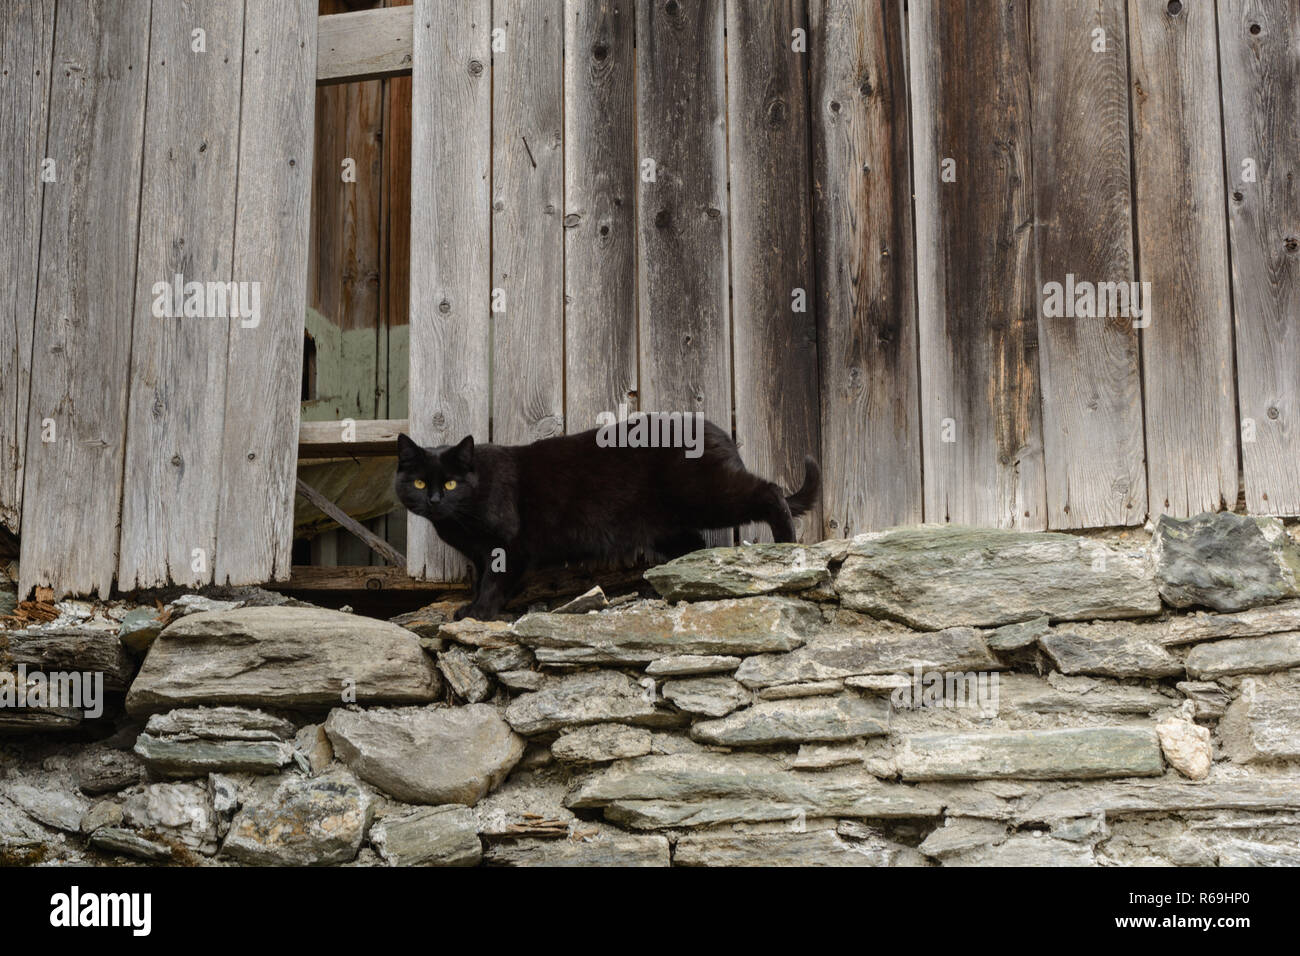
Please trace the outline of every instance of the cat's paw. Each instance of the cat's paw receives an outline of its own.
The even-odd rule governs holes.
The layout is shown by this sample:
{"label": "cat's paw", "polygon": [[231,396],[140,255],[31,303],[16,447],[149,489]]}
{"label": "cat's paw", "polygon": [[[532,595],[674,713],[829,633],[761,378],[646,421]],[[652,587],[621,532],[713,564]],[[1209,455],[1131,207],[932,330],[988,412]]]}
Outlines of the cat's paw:
{"label": "cat's paw", "polygon": [[474,602],[470,602],[462,606],[455,611],[453,615],[453,619],[459,621],[467,618],[484,621],[491,620],[494,616],[491,611]]}

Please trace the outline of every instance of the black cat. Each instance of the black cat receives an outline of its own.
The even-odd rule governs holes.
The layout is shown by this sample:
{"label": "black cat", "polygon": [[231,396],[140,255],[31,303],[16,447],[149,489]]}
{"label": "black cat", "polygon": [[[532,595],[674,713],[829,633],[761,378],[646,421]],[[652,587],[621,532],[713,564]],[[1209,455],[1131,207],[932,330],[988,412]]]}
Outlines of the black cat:
{"label": "black cat", "polygon": [[803,514],[817,501],[821,474],[814,457],[805,457],[805,483],[788,498],[777,485],[747,471],[729,434],[701,419],[703,426],[693,448],[608,446],[608,430],[597,429],[518,446],[476,445],[470,435],[456,444],[423,449],[405,434],[398,436],[397,497],[407,509],[431,521],[440,538],[470,559],[477,573],[475,598],[455,616],[492,619],[516,591],[526,570],[580,560],[606,561],[642,551],[669,559],[707,546],[700,530],[735,527],[747,522],[766,521],[778,543],[796,540],[792,517]]}

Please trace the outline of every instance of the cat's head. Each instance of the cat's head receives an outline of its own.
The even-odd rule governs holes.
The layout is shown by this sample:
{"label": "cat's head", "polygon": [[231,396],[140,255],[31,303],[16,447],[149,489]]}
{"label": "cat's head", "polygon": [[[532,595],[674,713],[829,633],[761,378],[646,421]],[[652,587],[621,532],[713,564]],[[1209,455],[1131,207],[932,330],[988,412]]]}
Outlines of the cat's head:
{"label": "cat's head", "polygon": [[478,478],[474,465],[474,444],[472,436],[467,436],[457,444],[425,449],[421,447],[405,434],[398,434],[398,465],[395,484],[398,500],[410,511],[432,521],[451,517],[467,508],[473,498]]}

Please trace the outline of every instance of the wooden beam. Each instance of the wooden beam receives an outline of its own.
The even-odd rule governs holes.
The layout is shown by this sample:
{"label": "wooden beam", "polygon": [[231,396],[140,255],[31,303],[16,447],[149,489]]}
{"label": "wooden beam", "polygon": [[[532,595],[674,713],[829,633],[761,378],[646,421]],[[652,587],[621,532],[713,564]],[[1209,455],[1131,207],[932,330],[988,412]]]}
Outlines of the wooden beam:
{"label": "wooden beam", "polygon": [[301,422],[299,429],[299,461],[334,458],[371,457],[390,457],[396,455],[396,441],[399,433],[408,433],[409,423],[407,419],[359,420],[346,427],[343,422]]}
{"label": "wooden beam", "polygon": [[324,85],[411,74],[413,37],[413,15],[411,6],[404,6],[321,16],[318,23],[317,85]]}
{"label": "wooden beam", "polygon": [[299,478],[297,482],[297,492],[336,521],[344,528],[353,534],[397,568],[405,571],[406,564],[405,557],[385,541],[350,516],[326,497]]}
{"label": "wooden beam", "polygon": [[336,566],[332,567],[297,565],[292,567],[289,580],[265,584],[268,589],[294,591],[367,590],[373,591],[388,590],[438,592],[454,590],[458,593],[466,593],[465,587],[456,588],[446,583],[428,582],[411,578],[404,568],[387,566]]}

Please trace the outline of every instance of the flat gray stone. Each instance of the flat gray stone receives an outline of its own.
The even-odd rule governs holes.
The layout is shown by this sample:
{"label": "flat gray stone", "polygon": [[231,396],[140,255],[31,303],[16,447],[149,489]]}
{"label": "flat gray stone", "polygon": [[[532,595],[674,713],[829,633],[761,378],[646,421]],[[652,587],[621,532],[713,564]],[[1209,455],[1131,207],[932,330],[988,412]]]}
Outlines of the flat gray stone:
{"label": "flat gray stone", "polygon": [[642,756],[651,753],[653,736],[649,729],[618,724],[600,724],[575,728],[561,735],[551,746],[551,753],[559,760],[567,762],[595,763]]}
{"label": "flat gray stone", "polygon": [[[414,611],[395,616],[389,621],[411,631],[421,638],[438,640],[441,626],[451,622],[455,611],[459,606],[459,602],[443,601],[430,604]],[[439,645],[438,650],[442,649]]]}
{"label": "flat gray stone", "polygon": [[781,597],[764,597],[745,600],[727,600],[669,606],[653,603],[638,603],[594,614],[578,615],[544,613],[528,614],[514,624],[513,632],[521,642],[534,647],[539,663],[644,664],[669,655],[740,655],[793,650],[822,625],[821,611],[814,604]]}
{"label": "flat gray stone", "polygon": [[657,726],[664,726],[674,715],[656,706],[653,686],[640,686],[624,674],[614,671],[590,671],[548,679],[539,690],[521,695],[506,708],[505,719],[516,732],[529,735],[589,724],[612,722]]}
{"label": "flat gray stone", "polygon": [[154,776],[179,778],[203,776],[213,772],[274,773],[292,762],[294,750],[291,742],[296,730],[291,723],[256,710],[235,707],[181,709],[151,716],[134,749]]}
{"label": "flat gray stone", "polygon": [[830,828],[803,832],[743,834],[715,833],[686,834],[677,841],[673,857],[674,865],[693,867],[875,867],[894,865],[896,860],[911,860],[905,848],[895,845],[892,854],[872,844],[860,844],[844,839]]}
{"label": "flat gray stone", "polygon": [[488,704],[474,704],[461,707],[352,710],[335,709],[324,725],[337,756],[362,778],[402,802],[433,805],[457,803],[472,806],[502,781],[523,755],[524,743]]}
{"label": "flat gray stone", "polygon": [[1098,865],[1092,847],[1086,844],[1058,839],[1045,835],[1036,836],[1025,833],[1011,835],[1003,843],[974,849],[953,855],[944,860],[944,866],[1020,867],[1088,867]]}
{"label": "flat gray stone", "polygon": [[1186,666],[1188,676],[1197,679],[1212,679],[1232,675],[1281,671],[1300,666],[1300,631],[1258,637],[1242,638],[1197,644],[1187,653]]}
{"label": "flat gray stone", "polygon": [[437,655],[437,667],[457,697],[470,703],[480,703],[492,693],[492,683],[476,665],[471,655],[461,647],[452,647]]}
{"label": "flat gray stone", "polygon": [[1050,617],[1043,616],[1031,620],[1001,626],[986,635],[986,643],[991,650],[1001,652],[1011,652],[1029,647],[1050,632]]}
{"label": "flat gray stone", "polygon": [[90,805],[90,801],[78,793],[65,791],[45,786],[37,786],[18,781],[9,781],[0,786],[0,794],[19,807],[34,820],[52,828],[74,833],[79,832],[82,817]]}
{"label": "flat gray stone", "polygon": [[1300,760],[1300,684],[1287,680],[1276,683],[1256,682],[1253,686],[1243,689],[1241,694],[1227,709],[1216,729],[1224,753],[1235,763]]}
{"label": "flat gray stone", "polygon": [[1221,614],[1202,612],[1174,618],[1166,622],[1159,639],[1166,644],[1183,644],[1227,638],[1252,637],[1300,630],[1300,600],[1293,600],[1273,605],[1249,609],[1236,613]]}
{"label": "flat gray stone", "polygon": [[798,743],[809,741],[836,741],[888,734],[889,706],[883,699],[844,695],[835,697],[818,697],[779,701],[762,701],[721,719],[697,721],[690,729],[692,739],[713,745],[740,746]]}
{"label": "flat gray stone", "polygon": [[84,625],[62,626],[45,625],[3,632],[8,642],[8,653],[13,665],[26,665],[29,671],[38,671],[48,674],[58,672],[102,674],[104,690],[124,691],[131,682],[136,665],[122,644],[115,627],[104,627],[88,623]]}
{"label": "flat gray stone", "polygon": [[1150,714],[1180,704],[1179,698],[1164,695],[1157,689],[1141,685],[1120,684],[1114,681],[1083,678],[1040,678],[1030,674],[1005,673],[997,675],[998,711],[1004,714],[1023,712],[1046,714]]}
{"label": "flat gray stone", "polygon": [[510,690],[521,691],[533,691],[538,690],[546,683],[547,677],[539,671],[522,669],[497,672],[496,676],[500,683]]}
{"label": "flat gray stone", "polygon": [[121,803],[110,799],[105,799],[96,802],[90,806],[82,816],[79,828],[82,834],[89,835],[102,826],[119,827],[123,824],[124,815]]}
{"label": "flat gray stone", "polygon": [[162,843],[149,839],[128,829],[108,826],[104,826],[95,830],[89,837],[90,844],[100,850],[110,853],[135,857],[151,862],[162,862],[171,860],[173,855],[172,848]]}
{"label": "flat gray stone", "polygon": [[493,866],[529,867],[665,867],[670,865],[669,843],[665,837],[657,835],[632,835],[603,830],[596,835],[583,839],[524,838],[491,844],[484,854],[484,863]]}
{"label": "flat gray stone", "polygon": [[947,817],[942,825],[930,833],[917,849],[925,855],[940,860],[983,847],[991,846],[1005,841],[1008,835],[1006,822],[970,817]]}
{"label": "flat gray stone", "polygon": [[1255,774],[1248,777],[1191,781],[1174,773],[1153,779],[1112,781],[1105,784],[1077,784],[1025,800],[1013,816],[1020,823],[1052,822],[1059,819],[1091,816],[1099,812],[1111,816],[1210,810],[1300,810],[1300,774],[1269,776]]}
{"label": "flat gray stone", "polygon": [[1279,518],[1219,512],[1180,520],[1163,514],[1157,521],[1151,547],[1160,594],[1169,605],[1179,608],[1201,606],[1228,613],[1300,596],[1300,550],[1289,538]]}
{"label": "flat gray stone", "polygon": [[1223,716],[1230,701],[1230,696],[1223,686],[1211,681],[1183,681],[1176,684],[1176,688],[1193,704],[1195,717],[1202,719],[1217,719]]}
{"label": "flat gray stone", "polygon": [[561,613],[578,614],[601,610],[608,606],[608,601],[601,587],[595,586],[589,590],[554,609],[552,613]]}
{"label": "flat gray stone", "polygon": [[154,607],[138,607],[132,609],[123,617],[119,627],[118,636],[122,644],[133,652],[139,653],[145,651],[161,631],[165,622]]}
{"label": "flat gray stone", "polygon": [[830,580],[826,554],[820,549],[797,544],[766,543],[737,547],[711,548],[690,553],[647,571],[643,577],[668,601],[688,600],[692,601],[765,595],[780,592],[797,592],[828,585]]}
{"label": "flat gray stone", "polygon": [[740,657],[725,655],[672,655],[651,661],[646,667],[645,672],[653,676],[693,676],[716,673],[733,673],[742,661]]}
{"label": "flat gray stone", "polygon": [[994,627],[1047,616],[1056,621],[1143,617],[1160,613],[1161,605],[1150,566],[1143,552],[1115,550],[1099,542],[1056,533],[1036,533],[942,525],[900,529],[853,538],[834,585],[844,607],[898,620],[926,631],[956,626]]}
{"label": "flat gray stone", "polygon": [[385,817],[374,825],[370,833],[370,843],[388,864],[394,866],[420,866],[465,867],[478,865],[482,856],[482,845],[477,830],[477,820],[473,810],[459,805],[420,807]]}
{"label": "flat gray stone", "polygon": [[232,821],[222,849],[222,854],[245,864],[275,866],[312,866],[345,863],[354,859],[369,828],[373,813],[373,800],[348,770],[339,768],[316,777],[286,776],[271,792],[262,792],[245,801]]}
{"label": "flat gray stone", "polygon": [[1159,741],[1154,729],[1125,727],[1103,727],[999,732],[939,733],[914,734],[903,737],[895,759],[904,781],[1006,779],[1061,779],[1159,775],[1164,769]]}
{"label": "flat gray stone", "polygon": [[139,758],[129,751],[93,748],[81,751],[72,760],[70,767],[80,791],[89,795],[95,795],[119,791],[139,782],[143,767]]}
{"label": "flat gray stone", "polygon": [[662,695],[680,710],[688,713],[716,718],[722,717],[751,702],[752,694],[745,687],[729,676],[717,677],[695,677],[666,681],[662,688]]}
{"label": "flat gray stone", "polygon": [[506,672],[532,669],[536,663],[534,655],[528,648],[514,643],[498,647],[480,647],[473,650],[472,658],[475,665],[487,673],[498,674]]}
{"label": "flat gray stone", "polygon": [[609,820],[634,829],[713,826],[718,824],[837,817],[897,818],[936,817],[943,813],[944,801],[938,797],[901,784],[883,783],[858,768],[835,769],[814,773],[788,769],[774,758],[757,754],[680,753],[615,762],[581,780],[564,801],[571,808],[601,807]]}
{"label": "flat gray stone", "polygon": [[168,626],[155,640],[126,699],[130,713],[146,713],[198,704],[242,704],[288,708],[318,708],[341,704],[345,695],[359,703],[400,703],[432,701],[440,693],[442,681],[412,633],[391,623],[335,611],[287,607],[254,607],[190,615]]}
{"label": "flat gray stone", "polygon": [[1058,670],[1067,675],[1094,675],[1118,678],[1183,676],[1185,665],[1155,640],[1145,626],[1128,622],[1108,622],[1101,624],[1073,624],[1057,626],[1039,640],[1040,646]]}
{"label": "flat gray stone", "polygon": [[751,688],[832,680],[861,675],[882,674],[910,674],[918,667],[925,671],[985,671],[1002,669],[1004,665],[991,655],[978,632],[970,628],[953,628],[941,631],[924,633],[899,633],[895,631],[865,632],[834,629],[811,636],[805,646],[786,654],[768,654],[746,658],[736,672],[736,679]]}

